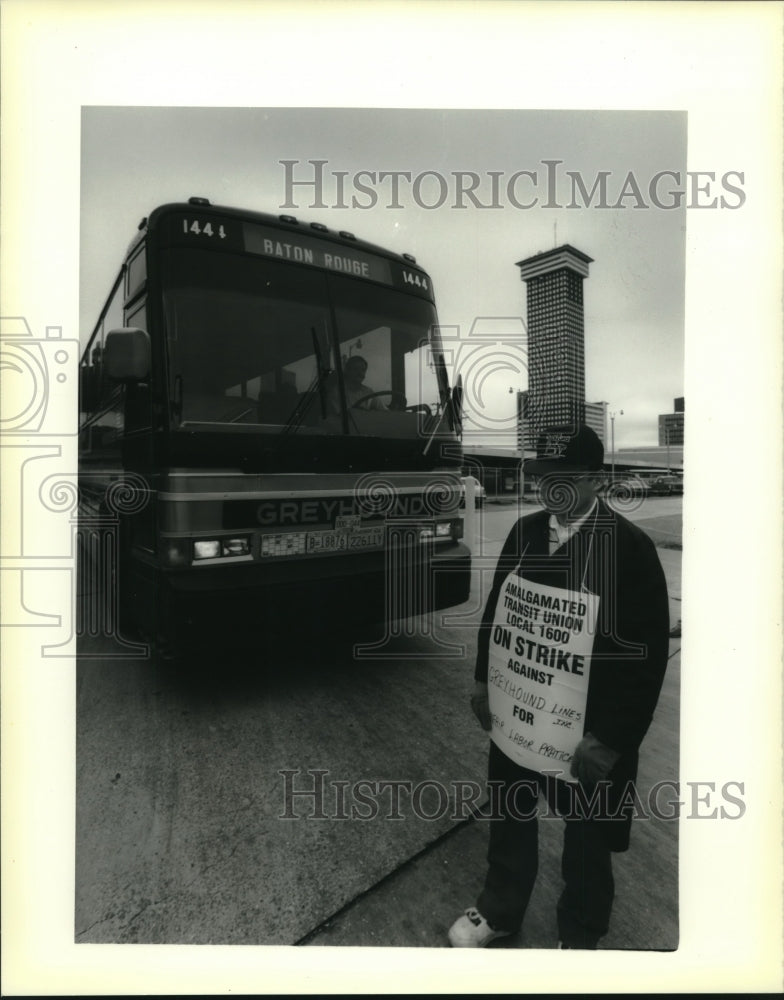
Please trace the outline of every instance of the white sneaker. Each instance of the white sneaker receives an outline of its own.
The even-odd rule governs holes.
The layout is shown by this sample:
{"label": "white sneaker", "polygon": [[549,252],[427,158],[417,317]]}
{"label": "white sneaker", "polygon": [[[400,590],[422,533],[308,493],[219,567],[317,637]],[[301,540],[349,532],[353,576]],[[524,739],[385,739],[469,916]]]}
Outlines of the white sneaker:
{"label": "white sneaker", "polygon": [[491,941],[501,937],[509,936],[514,932],[494,929],[476,908],[469,908],[450,928],[448,934],[449,942],[452,947],[484,947]]}

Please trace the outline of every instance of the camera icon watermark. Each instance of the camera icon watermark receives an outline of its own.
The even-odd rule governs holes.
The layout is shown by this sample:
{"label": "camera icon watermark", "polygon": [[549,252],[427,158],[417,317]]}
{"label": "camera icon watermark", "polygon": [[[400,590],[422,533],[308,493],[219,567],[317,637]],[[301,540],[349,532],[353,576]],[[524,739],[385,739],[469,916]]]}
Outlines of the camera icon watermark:
{"label": "camera icon watermark", "polygon": [[[446,365],[451,370],[453,386],[459,380],[462,385],[462,407],[465,433],[491,433],[498,443],[513,447],[517,445],[519,436],[519,408],[516,404],[517,396],[528,382],[528,338],[526,328],[521,316],[475,317],[467,334],[463,334],[461,327],[443,325],[438,328]],[[510,405],[510,395],[515,398]]]}
{"label": "camera icon watermark", "polygon": [[[78,638],[101,635],[117,640],[118,653],[144,655],[145,649],[138,644],[129,644],[118,635],[116,605],[117,516],[109,504],[110,519],[86,516],[76,464],[75,439],[78,433],[77,394],[79,367],[79,340],[63,337],[61,326],[46,326],[45,337],[35,337],[25,317],[1,317],[0,322],[0,453],[3,470],[3,541],[0,577],[4,599],[3,628],[6,639],[12,634],[34,640],[36,651],[45,657],[69,657]],[[112,497],[121,502],[129,488],[146,498],[146,492],[126,483],[127,477],[113,487]]]}
{"label": "camera icon watermark", "polygon": [[78,340],[62,338],[62,326],[47,326],[44,338],[34,337],[25,317],[1,317],[0,322],[0,434],[9,435],[74,436],[77,432],[76,422],[73,418],[73,391],[78,369],[79,345]]}

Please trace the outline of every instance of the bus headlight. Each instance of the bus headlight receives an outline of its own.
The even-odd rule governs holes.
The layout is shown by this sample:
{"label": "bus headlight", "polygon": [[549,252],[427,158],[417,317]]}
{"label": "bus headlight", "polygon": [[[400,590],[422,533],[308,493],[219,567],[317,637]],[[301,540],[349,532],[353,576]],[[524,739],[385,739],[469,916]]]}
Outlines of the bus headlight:
{"label": "bus headlight", "polygon": [[461,518],[456,520],[436,522],[427,526],[423,526],[418,529],[418,538],[420,543],[425,543],[429,541],[439,541],[456,540],[463,537],[463,522]]}
{"label": "bus headlight", "polygon": [[193,544],[193,554],[194,560],[217,558],[221,555],[221,544],[219,540],[195,540]]}
{"label": "bus headlight", "polygon": [[222,543],[222,556],[246,556],[250,554],[250,546],[248,537],[241,537],[239,538],[224,539]]}

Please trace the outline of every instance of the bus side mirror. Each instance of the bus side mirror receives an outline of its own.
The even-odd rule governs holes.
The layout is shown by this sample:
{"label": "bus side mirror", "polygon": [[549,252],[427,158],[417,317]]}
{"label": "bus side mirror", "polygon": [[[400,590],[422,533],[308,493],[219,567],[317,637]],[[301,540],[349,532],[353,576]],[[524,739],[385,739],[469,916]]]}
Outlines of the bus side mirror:
{"label": "bus side mirror", "polygon": [[132,382],[144,380],[149,376],[151,364],[150,336],[143,330],[136,328],[119,328],[109,332],[106,338],[103,355],[103,361],[106,373],[109,377],[117,381]]}

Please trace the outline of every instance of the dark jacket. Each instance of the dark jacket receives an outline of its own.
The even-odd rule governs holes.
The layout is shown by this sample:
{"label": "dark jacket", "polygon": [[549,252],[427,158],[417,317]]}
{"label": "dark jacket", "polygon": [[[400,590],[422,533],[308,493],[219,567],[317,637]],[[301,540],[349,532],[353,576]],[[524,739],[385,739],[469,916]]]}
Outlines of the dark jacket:
{"label": "dark jacket", "polygon": [[[580,589],[581,583],[601,598],[590,671],[584,730],[621,754],[612,772],[609,802],[613,812],[622,800],[629,804],[637,771],[638,750],[652,719],[668,661],[669,614],[666,581],[653,543],[641,529],[599,501],[598,507],[566,545],[549,555],[549,515],[545,510],[526,516],[514,525],[502,549],[480,628],[475,678],[487,682],[489,638],[498,596],[507,574],[515,570],[531,581],[567,589]],[[629,824],[634,804],[622,811],[624,822],[609,824],[613,850],[624,850],[628,845]]]}

